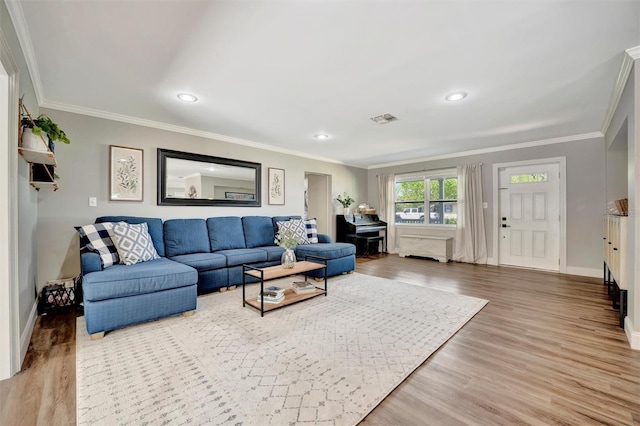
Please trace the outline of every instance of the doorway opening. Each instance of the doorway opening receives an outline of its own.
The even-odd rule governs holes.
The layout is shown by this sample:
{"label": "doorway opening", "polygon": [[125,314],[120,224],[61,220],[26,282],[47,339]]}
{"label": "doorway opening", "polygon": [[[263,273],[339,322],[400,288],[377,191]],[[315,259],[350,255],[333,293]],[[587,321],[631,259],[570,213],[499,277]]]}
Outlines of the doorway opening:
{"label": "doorway opening", "polygon": [[329,235],[335,238],[332,231],[335,228],[331,198],[332,190],[332,179],[331,175],[321,174],[309,172],[305,172],[305,219],[316,218],[318,233]]}

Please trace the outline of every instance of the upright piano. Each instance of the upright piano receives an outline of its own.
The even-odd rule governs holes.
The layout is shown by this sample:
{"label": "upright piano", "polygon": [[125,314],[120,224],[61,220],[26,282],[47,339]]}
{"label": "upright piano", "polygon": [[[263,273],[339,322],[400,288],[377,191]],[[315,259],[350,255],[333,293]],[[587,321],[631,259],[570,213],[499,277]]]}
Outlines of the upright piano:
{"label": "upright piano", "polygon": [[337,242],[349,242],[356,245],[357,254],[369,254],[375,242],[376,253],[378,250],[378,243],[382,242],[385,253],[387,250],[387,243],[386,239],[387,231],[387,223],[379,219],[378,214],[351,214],[349,215],[336,215],[336,238]]}

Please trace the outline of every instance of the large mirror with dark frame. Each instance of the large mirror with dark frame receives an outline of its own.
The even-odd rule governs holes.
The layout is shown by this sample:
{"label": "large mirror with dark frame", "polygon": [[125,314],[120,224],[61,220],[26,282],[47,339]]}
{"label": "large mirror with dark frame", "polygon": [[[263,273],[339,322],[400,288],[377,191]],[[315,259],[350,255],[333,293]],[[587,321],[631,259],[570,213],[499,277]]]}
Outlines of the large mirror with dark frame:
{"label": "large mirror with dark frame", "polygon": [[260,190],[261,186],[261,164],[257,163],[157,148],[158,172],[158,205],[205,206],[261,206]]}

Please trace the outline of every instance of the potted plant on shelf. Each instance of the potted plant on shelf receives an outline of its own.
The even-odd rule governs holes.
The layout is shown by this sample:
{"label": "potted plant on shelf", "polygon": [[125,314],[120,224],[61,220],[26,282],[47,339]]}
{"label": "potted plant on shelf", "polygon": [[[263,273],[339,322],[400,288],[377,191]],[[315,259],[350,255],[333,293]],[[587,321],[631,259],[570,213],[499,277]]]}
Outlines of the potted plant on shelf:
{"label": "potted plant on shelf", "polygon": [[346,191],[343,196],[339,195],[337,196],[335,200],[339,202],[343,207],[344,211],[343,212],[344,216],[349,214],[349,206],[354,203],[355,200],[348,195],[347,196]]}
{"label": "potted plant on shelf", "polygon": [[23,148],[39,151],[44,151],[48,150],[54,153],[54,142],[59,141],[68,144],[71,142],[63,130],[47,116],[43,114],[34,119],[29,115],[23,115],[21,122],[22,128],[22,135],[21,144]]}
{"label": "potted plant on shelf", "polygon": [[302,243],[302,239],[290,229],[284,228],[278,231],[275,236],[274,243],[279,246],[286,249],[281,258],[281,263],[283,268],[290,269],[294,267],[296,262],[296,257],[293,248]]}

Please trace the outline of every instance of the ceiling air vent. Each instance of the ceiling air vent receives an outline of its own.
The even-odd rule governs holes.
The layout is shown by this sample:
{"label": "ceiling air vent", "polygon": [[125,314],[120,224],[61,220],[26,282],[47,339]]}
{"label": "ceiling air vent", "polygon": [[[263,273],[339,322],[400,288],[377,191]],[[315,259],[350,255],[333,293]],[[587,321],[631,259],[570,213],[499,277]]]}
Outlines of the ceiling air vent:
{"label": "ceiling air vent", "polygon": [[372,118],[370,119],[379,124],[385,124],[393,121],[397,121],[399,119],[398,118],[388,113],[386,113]]}

